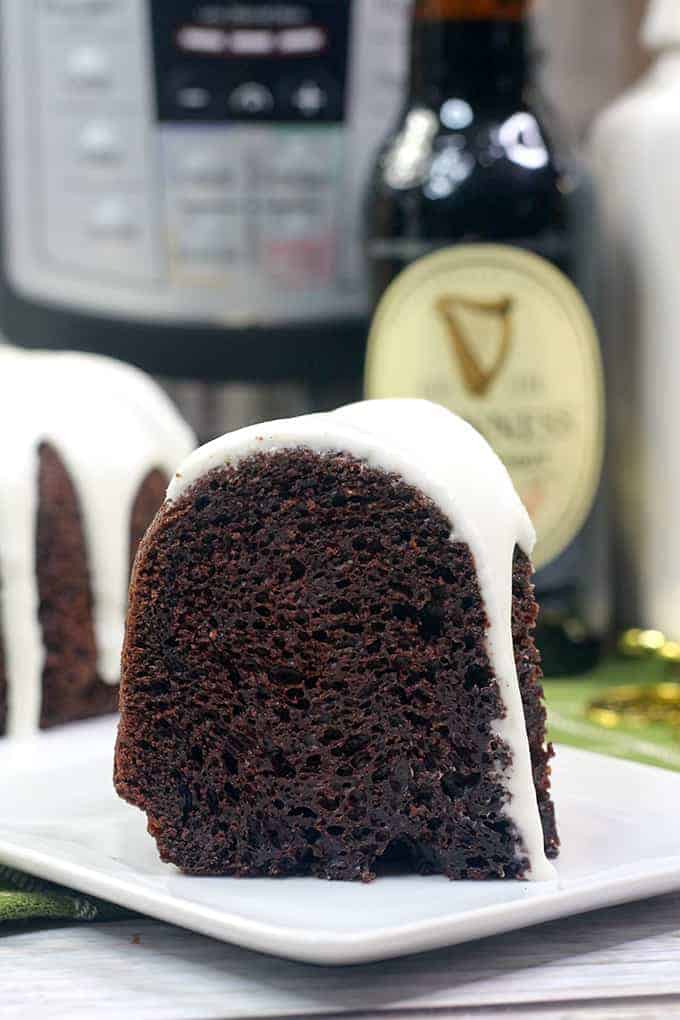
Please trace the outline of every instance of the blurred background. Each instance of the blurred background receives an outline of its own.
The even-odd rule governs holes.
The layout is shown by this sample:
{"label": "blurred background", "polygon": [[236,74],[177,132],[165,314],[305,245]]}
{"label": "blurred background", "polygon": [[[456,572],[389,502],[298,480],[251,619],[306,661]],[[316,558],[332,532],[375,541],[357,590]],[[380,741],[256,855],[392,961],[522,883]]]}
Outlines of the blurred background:
{"label": "blurred background", "polygon": [[[237,23],[258,25],[254,12],[292,4],[158,2],[126,0],[3,0],[5,276],[1,323],[11,341],[37,346],[84,347],[130,360],[162,377],[202,438],[269,416],[331,405],[358,393],[369,306],[361,249],[361,209],[372,161],[399,109],[407,87],[410,0],[380,0],[311,4],[313,20],[328,20],[334,51],[301,51],[266,69],[264,84],[247,51],[206,72],[205,39],[176,36],[182,25],[218,25],[235,12]],[[535,31],[545,89],[570,136],[582,146],[595,115],[641,73],[649,59],[638,41],[645,0],[537,0]],[[207,319],[217,324],[218,332],[203,330]],[[310,141],[309,125],[324,126]]]}
{"label": "blurred background", "polygon": [[596,115],[634,81],[648,66],[650,55],[643,46],[640,37],[641,22],[648,6],[646,0],[598,0],[594,3],[583,0],[572,0],[568,3],[561,3],[557,0],[541,0],[536,7],[536,29],[539,43],[544,53],[545,86],[565,123],[576,138],[584,141]]}
{"label": "blurred background", "polygon": [[[680,15],[675,0],[368,0],[2,0],[2,89],[0,329],[13,345],[92,351],[133,362],[159,379],[203,440],[255,421],[326,409],[367,394],[434,396],[479,426],[503,457],[540,530],[537,584],[542,606],[540,641],[547,673],[574,673],[594,666],[617,633],[638,625],[633,638],[680,659],[680,573],[673,526],[676,489],[673,430],[664,419],[674,406],[677,231],[676,152],[680,153]],[[559,272],[562,284],[569,305],[581,324],[548,363],[531,307],[523,334],[524,372],[495,383],[494,344],[522,346],[507,317],[521,297],[481,286],[436,324],[424,318],[415,338],[446,329],[473,375],[469,396],[417,339],[390,355],[402,372],[363,378],[370,322],[388,284],[423,254],[482,240],[533,253]],[[390,345],[380,337],[370,342],[381,355]],[[489,408],[479,401],[490,385]]]}

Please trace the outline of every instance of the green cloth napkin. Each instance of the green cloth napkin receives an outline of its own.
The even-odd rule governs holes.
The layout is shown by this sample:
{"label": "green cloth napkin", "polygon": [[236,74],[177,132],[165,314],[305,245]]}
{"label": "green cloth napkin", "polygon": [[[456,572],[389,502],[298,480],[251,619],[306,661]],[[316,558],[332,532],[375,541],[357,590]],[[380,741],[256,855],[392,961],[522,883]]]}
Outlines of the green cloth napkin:
{"label": "green cloth napkin", "polygon": [[[545,682],[550,737],[553,741],[622,758],[680,771],[680,730],[659,724],[648,725],[621,724],[610,730],[588,719],[588,709],[594,699],[609,687],[629,684],[652,685],[668,678],[661,663],[652,659],[639,660],[611,659],[595,672],[576,679],[567,678]],[[0,865],[0,922],[47,922],[110,921],[134,915],[112,905],[64,888],[22,874]]]}
{"label": "green cloth napkin", "polygon": [[84,921],[111,921],[133,916],[123,909],[107,903],[32,877],[0,865],[0,922],[13,923],[30,921],[61,922]]}

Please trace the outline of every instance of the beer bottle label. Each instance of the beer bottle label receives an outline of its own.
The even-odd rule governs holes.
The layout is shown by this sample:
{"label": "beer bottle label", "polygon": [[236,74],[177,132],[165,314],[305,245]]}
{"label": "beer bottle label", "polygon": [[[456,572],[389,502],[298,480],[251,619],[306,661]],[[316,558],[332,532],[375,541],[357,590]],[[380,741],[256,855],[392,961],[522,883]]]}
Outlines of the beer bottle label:
{"label": "beer bottle label", "polygon": [[534,560],[537,569],[550,563],[572,543],[592,508],[601,475],[604,447],[604,389],[600,349],[592,317],[576,288],[560,270],[538,255],[505,245],[471,244],[447,248],[419,259],[398,275],[386,291],[378,307],[370,333],[366,373],[367,398],[420,397],[439,403],[465,418],[484,435],[506,465],[536,527],[538,539]]}

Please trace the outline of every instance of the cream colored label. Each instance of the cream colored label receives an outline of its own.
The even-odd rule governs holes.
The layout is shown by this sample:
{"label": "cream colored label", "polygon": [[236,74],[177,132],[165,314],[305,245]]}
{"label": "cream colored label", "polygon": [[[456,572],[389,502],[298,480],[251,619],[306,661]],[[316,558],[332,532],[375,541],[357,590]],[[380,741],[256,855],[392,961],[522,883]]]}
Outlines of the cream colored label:
{"label": "cream colored label", "polygon": [[403,271],[388,288],[378,308],[369,339],[366,382],[366,397],[423,397],[442,404],[471,423],[484,435],[505,463],[535,525],[539,537],[533,561],[538,568],[554,560],[576,537],[592,507],[601,475],[604,445],[604,393],[600,349],[592,318],[578,291],[558,269],[534,254],[502,245],[460,245],[422,258]]}

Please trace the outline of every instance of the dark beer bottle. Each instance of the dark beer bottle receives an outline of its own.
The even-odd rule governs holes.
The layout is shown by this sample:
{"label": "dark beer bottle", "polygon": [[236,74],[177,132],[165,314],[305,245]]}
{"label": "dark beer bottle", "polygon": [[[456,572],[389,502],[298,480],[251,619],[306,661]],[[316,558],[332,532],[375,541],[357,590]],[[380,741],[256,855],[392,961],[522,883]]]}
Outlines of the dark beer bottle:
{"label": "dark beer bottle", "polygon": [[410,87],[402,117],[382,147],[369,191],[367,253],[376,312],[368,347],[366,382],[367,396],[422,396],[443,404],[476,425],[504,460],[537,528],[536,581],[541,607],[538,636],[548,674],[588,669],[597,660],[608,623],[607,553],[599,498],[604,446],[604,399],[600,347],[591,315],[594,217],[589,180],[561,142],[536,86],[528,0],[415,0],[412,16]]}

